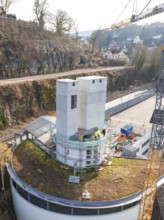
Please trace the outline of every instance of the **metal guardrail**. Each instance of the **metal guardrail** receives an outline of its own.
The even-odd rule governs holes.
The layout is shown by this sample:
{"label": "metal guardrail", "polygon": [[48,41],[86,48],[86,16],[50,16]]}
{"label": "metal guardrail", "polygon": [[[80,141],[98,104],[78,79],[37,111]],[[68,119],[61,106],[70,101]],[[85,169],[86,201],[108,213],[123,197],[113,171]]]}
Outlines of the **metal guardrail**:
{"label": "metal guardrail", "polygon": [[56,202],[61,205],[72,206],[76,207],[91,208],[96,207],[94,208],[105,207],[116,206],[130,203],[130,201],[133,202],[140,200],[141,196],[141,193],[137,193],[134,195],[130,196],[126,198],[111,201],[101,202],[82,202],[71,200],[61,198],[49,195],[45,193],[39,191],[31,187],[19,178],[12,168],[11,163],[9,163],[7,168],[11,178],[21,187],[25,190],[38,197],[42,199],[44,198],[47,201],[51,201],[55,203]]}
{"label": "metal guardrail", "polygon": [[[45,193],[43,193],[31,187],[19,178],[15,172],[12,167],[11,162],[10,162],[7,167],[9,173],[11,178],[15,181],[16,181],[18,185],[22,187],[34,195],[39,197],[43,199],[44,198],[48,201],[58,202],[59,205],[59,203],[65,205],[66,205],[85,207],[102,207],[106,206],[107,207],[116,205],[117,206],[123,204],[128,204],[131,202],[135,202],[140,200],[141,198],[142,192],[135,193],[135,194],[130,196],[126,198],[115,200],[103,202],[80,202],[72,200],[65,199],[49,195]],[[157,185],[159,188],[163,183],[164,185],[164,176],[160,176],[158,180]]]}
{"label": "metal guardrail", "polygon": [[19,137],[24,135],[25,130],[24,132],[24,130],[19,130],[19,132],[18,130],[16,134],[16,132],[9,136],[2,138],[0,138],[0,142],[7,142],[12,140],[13,139],[17,138],[19,135]]}
{"label": "metal guardrail", "polygon": [[4,138],[0,138],[0,142],[7,142],[13,139],[14,137],[14,135],[9,136]]}
{"label": "metal guardrail", "polygon": [[29,140],[32,142],[38,147],[42,150],[50,155],[51,155],[51,149],[45,145],[40,141],[37,139],[30,140],[32,139]]}
{"label": "metal guardrail", "polygon": [[73,149],[78,149],[82,150],[91,149],[96,149],[100,146],[101,146],[106,143],[106,137],[100,137],[100,139],[96,140],[85,141],[71,140],[70,140],[59,134],[56,134],[56,143],[66,148]]}
{"label": "metal guardrail", "polygon": [[[19,194],[29,202],[41,208],[42,208],[49,210],[49,208],[47,207],[58,206],[59,210],[55,208],[54,210],[50,210],[50,211],[59,212],[64,214],[77,215],[99,215],[118,212],[118,211],[122,211],[132,207],[138,204],[139,204],[141,198],[142,192],[140,192],[126,198],[111,201],[101,202],[82,202],[71,200],[61,198],[49,195],[45,193],[40,192],[33,188],[28,185],[19,178],[16,174],[12,168],[11,164],[9,164],[8,167],[8,171],[12,180],[12,183]],[[160,177],[158,181],[158,187],[164,183],[164,177]],[[43,203],[45,204],[43,208],[43,204]]]}

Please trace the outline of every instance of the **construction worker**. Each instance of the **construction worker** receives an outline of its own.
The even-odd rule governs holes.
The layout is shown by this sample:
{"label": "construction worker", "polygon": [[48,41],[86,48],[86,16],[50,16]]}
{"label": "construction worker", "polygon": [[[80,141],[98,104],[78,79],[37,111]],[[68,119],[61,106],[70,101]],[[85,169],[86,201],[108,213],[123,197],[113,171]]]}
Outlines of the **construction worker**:
{"label": "construction worker", "polygon": [[101,132],[99,128],[97,131],[97,135],[99,139],[100,138]]}
{"label": "construction worker", "polygon": [[96,129],[95,134],[95,139],[100,138],[101,131],[99,130],[101,129]]}

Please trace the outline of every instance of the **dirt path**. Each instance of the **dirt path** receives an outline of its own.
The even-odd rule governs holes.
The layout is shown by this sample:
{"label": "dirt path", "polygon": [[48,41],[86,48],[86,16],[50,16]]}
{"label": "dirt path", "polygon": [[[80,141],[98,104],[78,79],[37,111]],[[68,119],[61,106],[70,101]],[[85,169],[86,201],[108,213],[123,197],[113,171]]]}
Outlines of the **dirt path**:
{"label": "dirt path", "polygon": [[28,82],[37,80],[50,79],[59,78],[57,77],[65,76],[76,75],[82,73],[90,73],[106,71],[117,70],[121,70],[126,68],[123,66],[119,67],[109,67],[103,68],[87,69],[78,69],[65,72],[54,73],[50,74],[38,75],[34,76],[30,76],[18,78],[8,79],[0,80],[0,86],[3,86],[18,83]]}

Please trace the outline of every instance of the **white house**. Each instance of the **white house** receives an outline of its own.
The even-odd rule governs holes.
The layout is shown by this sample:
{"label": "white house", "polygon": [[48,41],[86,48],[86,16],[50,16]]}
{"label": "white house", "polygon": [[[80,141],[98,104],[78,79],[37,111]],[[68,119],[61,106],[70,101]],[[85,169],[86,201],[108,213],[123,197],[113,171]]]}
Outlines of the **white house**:
{"label": "white house", "polygon": [[156,39],[160,39],[161,38],[161,34],[154,36],[151,38]]}
{"label": "white house", "polygon": [[112,55],[111,51],[107,50],[109,51],[103,52],[99,55],[102,56],[102,57],[110,60],[111,59],[113,59],[113,53]]}
{"label": "white house", "polygon": [[113,59],[115,60],[122,61],[126,61],[124,62],[129,63],[129,59],[127,55],[122,51],[117,54],[114,54]]}
{"label": "white house", "polygon": [[136,36],[133,41],[134,44],[140,44],[138,43],[142,44],[143,43],[143,39],[142,41],[139,36]]}

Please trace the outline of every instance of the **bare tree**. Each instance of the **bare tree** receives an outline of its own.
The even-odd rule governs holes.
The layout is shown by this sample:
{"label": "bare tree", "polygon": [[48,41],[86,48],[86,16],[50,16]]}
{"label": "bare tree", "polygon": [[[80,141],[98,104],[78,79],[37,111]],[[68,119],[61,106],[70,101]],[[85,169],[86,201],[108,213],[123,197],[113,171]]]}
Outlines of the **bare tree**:
{"label": "bare tree", "polygon": [[77,22],[76,24],[75,22],[73,27],[75,32],[75,39],[76,45],[77,45],[79,38],[79,28]]}
{"label": "bare tree", "polygon": [[147,60],[148,56],[148,49],[146,48],[147,47],[141,44],[139,44],[134,52],[133,51],[131,63],[134,68],[134,70],[136,74],[137,75],[138,75],[142,72],[142,68],[143,68]]}
{"label": "bare tree", "polygon": [[90,41],[91,47],[92,49],[91,48],[92,54],[94,52],[96,44],[96,42],[100,36],[102,31],[101,28],[99,28],[92,33],[89,41]]}
{"label": "bare tree", "polygon": [[47,0],[35,0],[34,3],[33,8],[33,12],[36,18],[35,19],[38,23],[40,28],[43,29],[44,29],[45,22],[45,18],[48,13],[48,12],[47,8],[48,6]]}
{"label": "bare tree", "polygon": [[0,4],[4,11],[4,14],[7,14],[11,5],[13,4],[14,0],[0,0]]}
{"label": "bare tree", "polygon": [[51,15],[51,20],[50,24],[55,28],[55,32],[60,36],[64,34],[65,33],[69,34],[70,32],[73,28],[74,24],[74,20],[68,15],[66,11],[60,9],[58,10],[57,11],[55,15]]}

